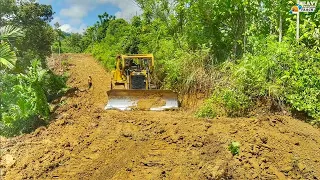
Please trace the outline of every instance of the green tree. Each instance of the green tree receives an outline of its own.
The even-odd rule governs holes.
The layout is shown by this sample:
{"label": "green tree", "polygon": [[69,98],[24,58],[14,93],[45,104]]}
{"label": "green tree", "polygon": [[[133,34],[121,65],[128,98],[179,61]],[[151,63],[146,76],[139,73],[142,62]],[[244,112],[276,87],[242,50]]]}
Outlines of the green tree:
{"label": "green tree", "polygon": [[55,39],[57,40],[58,44],[58,52],[60,56],[61,50],[61,46],[62,46],[61,42],[62,38],[63,38],[65,37],[61,29],[59,28],[61,27],[59,23],[57,21],[54,25],[55,31]]}
{"label": "green tree", "polygon": [[10,45],[10,41],[23,36],[22,30],[19,28],[18,28],[11,26],[3,26],[5,27],[0,27],[0,67],[7,68],[11,69],[15,67],[15,62],[16,64],[17,58],[15,52],[12,50],[15,48]]}
{"label": "green tree", "polygon": [[86,49],[83,49],[82,44],[82,35],[78,33],[70,33],[69,35],[65,36],[65,37],[62,42],[62,51],[65,53],[80,53],[84,51]]}
{"label": "green tree", "polygon": [[17,65],[20,70],[23,70],[26,66],[30,65],[31,60],[35,57],[39,58],[44,66],[46,57],[51,54],[51,47],[54,41],[54,31],[52,27],[48,24],[53,18],[53,13],[51,5],[45,5],[37,3],[31,0],[30,1],[26,1],[19,1],[19,5],[17,5],[13,13],[14,14],[13,18],[8,20],[8,23],[12,24],[21,28],[24,30],[25,36],[16,40],[15,46],[16,46],[18,50],[18,56],[23,57],[21,61],[19,61]]}
{"label": "green tree", "polygon": [[[133,17],[130,22],[120,19],[111,19],[107,24],[107,29],[103,25],[103,16],[99,16],[100,21],[87,29],[81,41],[82,46],[86,47],[86,51],[91,53],[108,68],[112,68],[115,56],[120,53],[154,53],[156,60],[156,81],[163,88],[173,89],[181,93],[216,89],[201,114],[218,114],[214,109],[222,107],[227,115],[234,116],[243,115],[251,105],[255,104],[259,98],[271,98],[280,103],[285,103],[294,109],[305,112],[313,118],[319,118],[318,101],[318,73],[317,69],[309,70],[312,64],[317,67],[320,39],[320,18],[319,4],[315,13],[300,13],[300,36],[299,43],[295,41],[296,16],[289,14],[290,8],[295,5],[295,1],[275,0],[148,0],[135,0],[142,10],[142,15]],[[282,90],[288,88],[287,93]],[[213,105],[214,101],[219,104]]]}
{"label": "green tree", "polygon": [[115,18],[115,16],[109,15],[109,14],[105,12],[106,13],[104,13],[100,15],[98,15],[99,21],[95,24],[97,29],[97,35],[96,33],[97,39],[99,42],[103,40],[105,38],[107,30],[108,30],[109,25],[110,21],[114,20]]}
{"label": "green tree", "polygon": [[65,87],[65,79],[52,73],[45,68],[45,57],[51,53],[50,49],[54,35],[53,30],[49,23],[51,21],[53,12],[51,6],[43,5],[30,0],[20,1],[0,0],[1,7],[0,16],[0,111],[0,136],[12,136],[30,132],[39,126],[46,123],[50,112],[48,102],[62,92]]}
{"label": "green tree", "polygon": [[7,25],[7,19],[11,19],[12,18],[14,14],[13,15],[14,10],[16,7],[15,0],[0,0],[0,27],[2,27],[6,25]]}

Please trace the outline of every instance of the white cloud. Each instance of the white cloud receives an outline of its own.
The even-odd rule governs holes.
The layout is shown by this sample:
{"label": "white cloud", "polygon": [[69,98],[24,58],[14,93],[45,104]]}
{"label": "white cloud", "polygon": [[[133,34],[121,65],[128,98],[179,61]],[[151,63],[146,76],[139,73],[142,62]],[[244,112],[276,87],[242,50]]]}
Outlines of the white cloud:
{"label": "white cloud", "polygon": [[80,34],[84,32],[87,27],[85,24],[81,24],[79,28],[75,28],[73,27],[69,24],[65,24],[61,25],[59,29],[60,29],[65,32],[69,33],[73,32],[71,33],[80,33]]}
{"label": "white cloud", "polygon": [[[60,11],[57,17],[56,16],[56,21],[63,25],[66,32],[83,32],[82,28],[85,28],[83,24],[83,18],[85,17],[96,8],[99,6],[106,6],[111,5],[115,6],[120,9],[115,15],[118,18],[123,18],[127,20],[129,20],[135,15],[139,15],[143,12],[142,11],[135,2],[134,0],[64,0],[64,4],[66,8],[60,10]],[[63,24],[63,19],[65,22],[65,24]]]}
{"label": "white cloud", "polygon": [[136,4],[134,0],[99,0],[102,2],[106,3],[110,3],[116,6],[121,10],[114,15],[118,18],[122,18],[128,20],[130,20],[133,16],[138,15],[139,15],[143,12],[142,11],[138,5]]}
{"label": "white cloud", "polygon": [[72,28],[70,24],[65,24],[61,25],[59,29],[60,29],[65,32],[72,32]]}
{"label": "white cloud", "polygon": [[92,9],[89,7],[88,7],[81,5],[74,5],[71,7],[66,9],[62,9],[60,12],[60,15],[66,17],[68,17],[72,19],[81,19],[86,16],[87,16],[88,12]]}
{"label": "white cloud", "polygon": [[89,12],[94,10],[96,7],[101,6],[113,5],[119,8],[121,10],[116,13],[117,18],[123,18],[127,20],[129,20],[135,15],[139,15],[143,12],[142,11],[138,5],[136,4],[134,0],[66,0],[66,5],[67,3],[68,7],[63,9],[60,11],[60,15],[74,19],[81,19],[86,16],[87,16]]}

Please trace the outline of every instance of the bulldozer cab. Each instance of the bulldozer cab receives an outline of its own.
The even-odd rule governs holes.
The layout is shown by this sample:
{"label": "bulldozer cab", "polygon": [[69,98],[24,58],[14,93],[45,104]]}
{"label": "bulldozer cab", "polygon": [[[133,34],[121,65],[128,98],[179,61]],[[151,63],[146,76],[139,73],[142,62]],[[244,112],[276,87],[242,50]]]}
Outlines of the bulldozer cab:
{"label": "bulldozer cab", "polygon": [[154,58],[152,54],[137,54],[135,55],[118,55],[116,59],[116,63],[115,70],[112,71],[112,76],[111,89],[149,89],[152,87],[151,82],[151,77],[154,67]]}
{"label": "bulldozer cab", "polygon": [[151,71],[154,67],[154,58],[152,54],[139,54],[135,55],[123,55],[121,56],[122,60],[122,65],[123,63],[125,67],[123,68],[130,68],[134,70],[147,70],[147,69]]}

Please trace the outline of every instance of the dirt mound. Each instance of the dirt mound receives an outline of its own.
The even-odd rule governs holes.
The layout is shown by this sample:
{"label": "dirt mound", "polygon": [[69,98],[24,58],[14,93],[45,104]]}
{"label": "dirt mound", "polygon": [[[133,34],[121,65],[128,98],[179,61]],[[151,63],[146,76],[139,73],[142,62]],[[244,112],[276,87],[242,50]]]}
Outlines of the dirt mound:
{"label": "dirt mound", "polygon": [[161,107],[166,105],[166,101],[161,97],[158,97],[155,95],[151,96],[144,97],[137,102],[137,107],[135,108],[142,110],[150,110],[152,108],[156,108]]}
{"label": "dirt mound", "polygon": [[[150,179],[292,179],[316,179],[320,177],[320,131],[305,123],[286,116],[264,116],[253,118],[234,118],[198,119],[188,115],[184,111],[166,112],[134,111],[135,112],[102,111],[107,99],[106,91],[110,88],[110,77],[99,64],[88,55],[73,55],[68,57],[70,66],[69,70],[70,78],[68,84],[76,89],[66,97],[57,102],[59,106],[53,115],[53,120],[49,127],[41,127],[33,133],[10,139],[1,138],[0,166],[2,179]],[[233,156],[228,149],[228,144],[233,141],[240,142],[240,152],[238,156]],[[90,74],[93,79],[93,89],[87,91],[87,78]]]}

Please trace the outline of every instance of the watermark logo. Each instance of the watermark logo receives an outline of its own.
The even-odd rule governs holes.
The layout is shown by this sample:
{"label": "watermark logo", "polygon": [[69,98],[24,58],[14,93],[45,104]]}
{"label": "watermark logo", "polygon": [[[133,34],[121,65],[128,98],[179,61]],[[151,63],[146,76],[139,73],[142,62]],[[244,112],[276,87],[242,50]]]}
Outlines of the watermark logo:
{"label": "watermark logo", "polygon": [[297,14],[299,11],[300,13],[303,7],[301,5],[297,4],[296,5],[292,7],[290,13],[293,14]]}
{"label": "watermark logo", "polygon": [[297,14],[299,12],[314,12],[316,9],[317,5],[317,1],[303,1],[299,3],[292,7],[290,13],[293,14]]}

